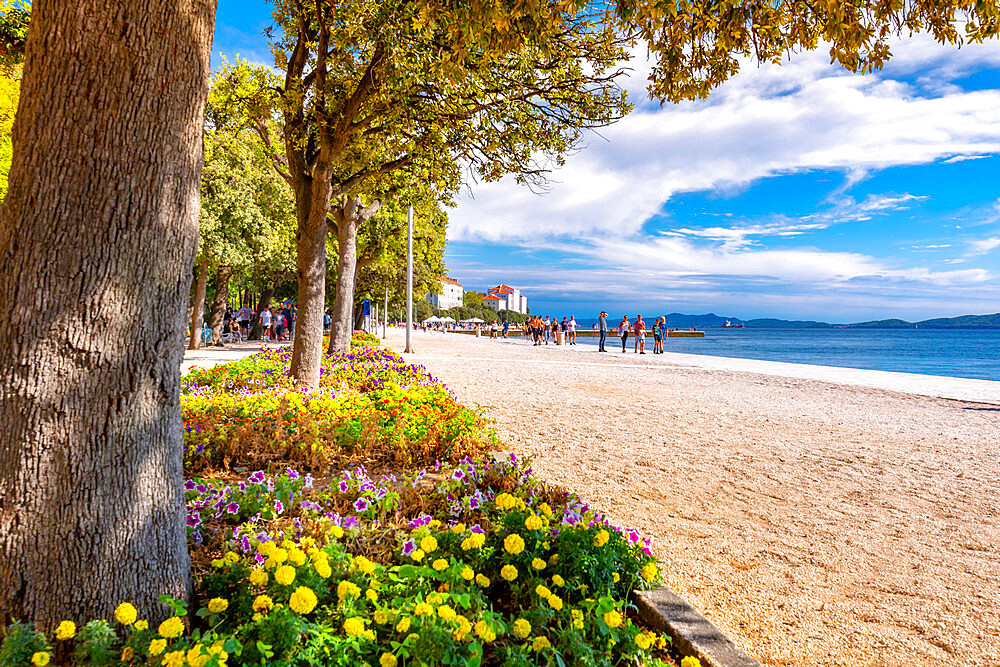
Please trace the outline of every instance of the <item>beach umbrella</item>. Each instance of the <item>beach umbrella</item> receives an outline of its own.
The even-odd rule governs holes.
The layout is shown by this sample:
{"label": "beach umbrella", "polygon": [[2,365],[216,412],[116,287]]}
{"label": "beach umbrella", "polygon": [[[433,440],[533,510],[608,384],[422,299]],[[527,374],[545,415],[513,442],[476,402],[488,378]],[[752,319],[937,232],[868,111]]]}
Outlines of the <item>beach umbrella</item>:
{"label": "beach umbrella", "polygon": [[483,320],[479,318],[470,318],[472,319],[465,320],[465,322],[472,323],[484,323],[484,320]]}
{"label": "beach umbrella", "polygon": [[453,323],[457,320],[455,320],[449,316],[440,319],[441,322],[449,323]]}
{"label": "beach umbrella", "polygon": [[442,321],[440,317],[435,316],[431,316],[423,321],[424,324],[441,322]]}

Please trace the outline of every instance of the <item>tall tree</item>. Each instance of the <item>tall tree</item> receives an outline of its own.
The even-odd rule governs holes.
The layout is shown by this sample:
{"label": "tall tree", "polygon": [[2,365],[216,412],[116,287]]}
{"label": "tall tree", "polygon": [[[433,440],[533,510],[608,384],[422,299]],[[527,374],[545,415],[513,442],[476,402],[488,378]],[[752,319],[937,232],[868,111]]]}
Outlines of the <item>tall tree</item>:
{"label": "tall tree", "polygon": [[[327,227],[334,224],[338,242],[338,274],[333,347],[349,347],[357,232],[393,188],[393,178],[406,188],[420,182],[447,193],[460,183],[460,165],[489,180],[513,172],[525,180],[541,177],[546,159],[557,160],[577,142],[581,128],[603,126],[620,117],[628,108],[622,91],[613,84],[625,55],[617,36],[597,24],[598,16],[557,0],[548,0],[528,6],[518,0],[430,3],[372,0],[355,3],[306,3],[280,0],[276,3],[273,47],[284,81],[272,81],[267,70],[239,64],[221,75],[252,111],[261,136],[276,147],[270,152],[295,192],[298,222],[298,327],[291,367],[298,382],[315,385],[319,378]],[[281,113],[281,145],[279,150],[272,128],[274,108]],[[247,82],[258,81],[256,94]]]}
{"label": "tall tree", "polygon": [[179,395],[182,338],[197,231],[201,137],[215,9],[214,0],[39,0],[34,6],[25,59],[22,92],[13,131],[13,157],[8,194],[0,210],[0,428],[0,616],[33,621],[45,629],[64,619],[107,617],[117,604],[127,599],[152,618],[164,615],[156,600],[164,593],[186,597],[190,585],[182,486],[182,440]]}

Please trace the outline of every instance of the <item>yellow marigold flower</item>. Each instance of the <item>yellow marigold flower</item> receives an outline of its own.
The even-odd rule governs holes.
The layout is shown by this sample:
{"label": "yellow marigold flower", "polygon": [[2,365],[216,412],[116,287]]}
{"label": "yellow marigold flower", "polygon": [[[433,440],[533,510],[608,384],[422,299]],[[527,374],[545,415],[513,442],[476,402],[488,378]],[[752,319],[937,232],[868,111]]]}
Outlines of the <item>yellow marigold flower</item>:
{"label": "yellow marigold flower", "polygon": [[551,591],[545,586],[540,584],[536,587],[535,591],[538,595],[544,599],[546,599],[552,595]]}
{"label": "yellow marigold flower", "polygon": [[287,550],[283,548],[276,548],[272,550],[270,557],[277,563],[282,563],[288,560],[289,554]]}
{"label": "yellow marigold flower", "polygon": [[434,519],[429,522],[428,526],[431,528],[436,528],[441,526],[441,522],[436,519]]}
{"label": "yellow marigold flower", "polygon": [[314,562],[314,567],[317,573],[321,577],[325,579],[330,577],[332,574],[332,569],[330,565],[328,560],[321,559]]}
{"label": "yellow marigold flower", "polygon": [[166,654],[163,659],[162,663],[163,667],[183,667],[185,660],[185,654],[183,650],[178,650]]}
{"label": "yellow marigold flower", "polygon": [[255,612],[264,613],[272,607],[274,603],[271,597],[267,595],[259,595],[253,600],[252,607]]}
{"label": "yellow marigold flower", "polygon": [[464,533],[465,529],[465,525],[461,523],[459,523],[452,527],[451,531],[456,534],[460,534]]}
{"label": "yellow marigold flower", "polygon": [[391,653],[385,652],[381,656],[379,661],[380,667],[396,667],[397,663],[397,659],[395,655]]}
{"label": "yellow marigold flower", "polygon": [[518,571],[516,567],[510,564],[506,564],[501,569],[501,577],[507,581],[513,581],[517,579],[518,575]]}
{"label": "yellow marigold flower", "polygon": [[496,634],[485,620],[480,620],[474,626],[477,637],[478,636],[486,642],[493,642],[496,638]]}
{"label": "yellow marigold flower", "polygon": [[658,573],[658,569],[655,563],[650,562],[643,567],[641,571],[641,576],[647,583],[652,581],[656,577]]}
{"label": "yellow marigold flower", "polygon": [[343,626],[345,633],[351,636],[355,636],[363,634],[365,631],[365,627],[363,619],[356,617],[345,619]]}
{"label": "yellow marigold flower", "polygon": [[359,571],[367,575],[372,575],[375,570],[375,564],[370,560],[363,556],[355,556],[352,561],[352,569]]}
{"label": "yellow marigold flower", "polygon": [[175,616],[163,621],[158,628],[158,632],[161,636],[169,639],[180,636],[184,630],[184,625],[181,619]]}
{"label": "yellow marigold flower", "polygon": [[360,588],[352,582],[345,580],[339,583],[337,590],[339,599],[342,599],[346,597],[358,598],[361,594]]}
{"label": "yellow marigold flower", "polygon": [[571,610],[572,624],[574,628],[578,629],[582,629],[584,625],[582,612],[576,609]]}
{"label": "yellow marigold flower", "polygon": [[207,653],[202,653],[202,644],[197,644],[188,651],[186,656],[188,664],[192,667],[202,667],[207,663],[211,656]]}
{"label": "yellow marigold flower", "polygon": [[551,644],[547,638],[543,636],[535,637],[532,647],[534,651],[539,652],[543,650],[551,647]]}
{"label": "yellow marigold flower", "polygon": [[421,549],[416,549],[410,553],[411,557],[414,561],[418,562],[422,560],[425,556],[425,552]]}
{"label": "yellow marigold flower", "polygon": [[378,601],[378,593],[375,589],[370,588],[366,590],[365,596],[370,602],[374,603]]}
{"label": "yellow marigold flower", "polygon": [[274,578],[276,582],[282,585],[289,585],[294,581],[296,574],[295,569],[291,566],[287,565],[283,565],[276,570],[274,574]]}
{"label": "yellow marigold flower", "polygon": [[533,515],[528,517],[525,521],[525,525],[526,529],[531,530],[538,530],[542,528],[544,524],[541,518],[537,515]]}
{"label": "yellow marigold flower", "polygon": [[446,559],[441,558],[434,561],[432,565],[433,569],[440,572],[446,569],[450,565]]}
{"label": "yellow marigold flower", "polygon": [[553,512],[550,506],[546,503],[541,503],[538,508],[545,516],[550,517],[552,516]]}
{"label": "yellow marigold flower", "polygon": [[411,620],[409,616],[404,617],[397,623],[395,628],[397,632],[402,633],[406,633],[409,629],[411,624]]}
{"label": "yellow marigold flower", "polygon": [[443,597],[437,592],[434,592],[427,596],[426,600],[429,604],[436,605],[441,605],[444,601]]}
{"label": "yellow marigold flower", "polygon": [[134,625],[136,630],[144,631],[148,629],[148,621],[144,620],[138,620]]}
{"label": "yellow marigold flower", "polygon": [[470,582],[475,576],[474,570],[470,567],[466,566],[462,568],[461,574],[462,578]]}
{"label": "yellow marigold flower", "polygon": [[162,639],[155,639],[150,642],[149,648],[149,653],[154,656],[161,654],[164,650],[166,646],[166,640]]}
{"label": "yellow marigold flower", "polygon": [[309,588],[305,586],[299,586],[291,596],[289,602],[289,607],[298,614],[309,614],[316,606],[318,601],[314,592]]}
{"label": "yellow marigold flower", "polygon": [[613,575],[613,579],[614,583],[619,583],[620,581],[620,575],[618,572],[614,572]]}
{"label": "yellow marigold flower", "polygon": [[647,650],[652,647],[656,639],[656,635],[649,632],[642,632],[637,634],[634,640],[636,644],[640,649]]}
{"label": "yellow marigold flower", "polygon": [[555,553],[550,556],[549,561],[548,560],[549,565],[553,565],[557,563],[559,559],[559,553]]}
{"label": "yellow marigold flower", "polygon": [[524,549],[525,544],[523,539],[518,534],[514,533],[505,537],[504,547],[507,552],[513,555],[520,554]]}
{"label": "yellow marigold flower", "polygon": [[556,574],[552,576],[552,581],[555,586],[562,587],[566,584],[564,580],[560,575]]}
{"label": "yellow marigold flower", "polygon": [[276,548],[273,542],[266,541],[268,542],[262,542],[258,545],[257,550],[260,554],[266,557],[270,556],[272,550]]}
{"label": "yellow marigold flower", "polygon": [[343,529],[339,526],[332,526],[328,533],[336,539],[341,539],[344,535]]}
{"label": "yellow marigold flower", "polygon": [[49,664],[51,656],[48,652],[41,651],[43,652],[35,652],[32,656],[31,662],[33,666],[40,667],[44,667]]}
{"label": "yellow marigold flower", "polygon": [[456,619],[457,614],[450,606],[446,605],[441,605],[437,611],[439,617],[448,623]]}
{"label": "yellow marigold flower", "polygon": [[137,610],[131,603],[126,602],[119,605],[114,612],[115,617],[119,623],[126,625],[132,625],[137,619]]}
{"label": "yellow marigold flower", "polygon": [[530,635],[531,630],[531,626],[529,622],[522,618],[520,618],[514,621],[512,628],[514,635],[520,639],[524,639]]}
{"label": "yellow marigold flower", "polygon": [[132,660],[134,656],[134,650],[131,646],[127,646],[123,648],[120,658],[122,662],[128,662]]}
{"label": "yellow marigold flower", "polygon": [[681,663],[681,667],[701,667],[700,661],[697,657],[691,656],[687,656],[682,659]]}
{"label": "yellow marigold flower", "polygon": [[532,561],[532,567],[538,570],[544,569],[548,565],[545,561],[539,558],[534,558]]}
{"label": "yellow marigold flower", "polygon": [[388,621],[388,613],[381,609],[374,612],[373,616],[375,623],[382,625],[386,624]]}
{"label": "yellow marigold flower", "polygon": [[611,610],[603,615],[604,622],[612,629],[620,626],[623,621],[621,614],[616,610]]}
{"label": "yellow marigold flower", "polygon": [[297,548],[294,548],[288,552],[288,560],[294,564],[300,566],[304,564],[307,560],[307,556],[304,551]]}
{"label": "yellow marigold flower", "polygon": [[417,603],[414,609],[414,614],[418,616],[431,616],[434,612],[433,607],[429,604],[425,602]]}
{"label": "yellow marigold flower", "polygon": [[228,600],[221,598],[214,598],[208,602],[208,610],[212,613],[216,614],[225,611],[228,607]]}
{"label": "yellow marigold flower", "polygon": [[55,638],[60,641],[62,641],[73,638],[76,633],[76,627],[74,622],[66,620],[68,621],[62,621],[57,627],[55,631]]}
{"label": "yellow marigold flower", "polygon": [[610,535],[606,529],[602,529],[593,537],[593,545],[596,547],[602,547],[610,540]]}
{"label": "yellow marigold flower", "polygon": [[551,607],[557,611],[561,610],[563,607],[563,600],[558,596],[552,593],[547,599]]}
{"label": "yellow marigold flower", "polygon": [[433,552],[438,549],[438,543],[435,537],[429,535],[420,540],[420,549],[429,554]]}
{"label": "yellow marigold flower", "polygon": [[268,574],[264,570],[260,569],[254,569],[251,573],[248,579],[251,584],[257,586],[261,586],[266,584],[268,580]]}
{"label": "yellow marigold flower", "polygon": [[491,582],[489,578],[480,573],[475,576],[475,582],[479,585],[484,588],[488,588],[490,586]]}

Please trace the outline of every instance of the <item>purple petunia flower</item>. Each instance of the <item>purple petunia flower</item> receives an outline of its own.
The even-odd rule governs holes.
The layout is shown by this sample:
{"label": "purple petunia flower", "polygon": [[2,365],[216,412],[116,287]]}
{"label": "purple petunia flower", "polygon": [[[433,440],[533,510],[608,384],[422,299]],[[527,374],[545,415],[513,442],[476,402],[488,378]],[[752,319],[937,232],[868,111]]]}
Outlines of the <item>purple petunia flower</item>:
{"label": "purple petunia flower", "polygon": [[367,499],[363,497],[359,497],[354,503],[354,507],[356,511],[361,512],[367,511],[369,507],[369,503]]}
{"label": "purple petunia flower", "polygon": [[282,505],[281,501],[276,499],[275,502],[274,507],[275,511],[277,514],[281,514],[284,510],[283,503]]}
{"label": "purple petunia flower", "polygon": [[248,479],[249,482],[259,484],[263,482],[265,478],[264,471],[255,471]]}
{"label": "purple petunia flower", "polygon": [[237,514],[240,508],[239,504],[235,502],[232,502],[227,505],[226,510],[229,514]]}
{"label": "purple petunia flower", "polygon": [[306,474],[304,478],[304,484],[305,488],[312,488],[314,482],[313,478],[310,474]]}
{"label": "purple petunia flower", "polygon": [[258,565],[263,565],[266,559],[265,558],[261,553],[257,552],[254,557]]}
{"label": "purple petunia flower", "polygon": [[348,516],[343,521],[342,527],[347,529],[356,527],[361,524],[357,517],[353,516]]}
{"label": "purple petunia flower", "polygon": [[286,468],[287,477],[291,480],[297,480],[299,477],[299,473],[290,467]]}
{"label": "purple petunia flower", "polygon": [[341,493],[346,493],[348,490],[349,486],[347,481],[346,480],[342,480],[339,484],[339,489]]}
{"label": "purple petunia flower", "polygon": [[470,532],[471,532],[483,534],[486,532],[478,525],[480,524],[475,524],[470,528]]}
{"label": "purple petunia flower", "polygon": [[408,555],[412,553],[416,549],[416,545],[415,540],[411,538],[404,542],[402,551],[403,555]]}
{"label": "purple petunia flower", "polygon": [[465,477],[465,473],[463,472],[461,468],[456,468],[452,476],[452,478],[458,481],[462,481]]}

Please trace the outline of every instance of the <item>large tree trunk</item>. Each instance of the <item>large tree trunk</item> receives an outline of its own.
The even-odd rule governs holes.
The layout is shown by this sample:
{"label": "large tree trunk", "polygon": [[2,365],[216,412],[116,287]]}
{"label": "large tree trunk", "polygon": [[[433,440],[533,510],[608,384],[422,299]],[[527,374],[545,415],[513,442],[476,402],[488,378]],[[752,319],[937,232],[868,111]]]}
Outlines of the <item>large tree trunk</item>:
{"label": "large tree trunk", "polygon": [[209,326],[212,332],[211,341],[214,346],[220,344],[224,317],[229,298],[229,282],[232,271],[232,266],[221,265],[217,270],[215,281],[215,293],[209,318]]}
{"label": "large tree trunk", "polygon": [[260,317],[262,312],[269,307],[271,298],[273,296],[274,286],[272,285],[264,288],[257,306],[255,319],[252,323],[252,329],[249,338],[251,340],[260,340],[263,333],[263,329]]}
{"label": "large tree trunk", "polygon": [[196,350],[201,346],[202,340],[202,333],[204,314],[204,305],[206,297],[207,283],[209,266],[207,260],[202,260],[199,264],[199,269],[193,306],[191,311],[190,330],[190,336],[188,346],[188,350]]}
{"label": "large tree trunk", "polygon": [[298,215],[297,248],[297,320],[290,373],[297,384],[316,388],[319,384],[323,342],[323,324],[325,300],[327,218],[332,192],[330,169],[317,169],[309,186],[310,193],[303,203],[297,200]]}
{"label": "large tree trunk", "polygon": [[13,134],[13,159],[9,191],[0,211],[0,483],[0,618],[30,621],[47,630],[65,618],[80,623],[109,615],[124,600],[137,605],[141,616],[155,620],[165,615],[159,595],[188,596],[190,577],[182,485],[182,438],[179,387],[190,270],[196,248],[203,111],[207,90],[215,6],[214,0],[39,0],[34,3],[20,102]]}
{"label": "large tree trunk", "polygon": [[346,352],[351,349],[351,339],[354,328],[353,309],[357,270],[357,232],[361,224],[371,218],[380,208],[382,202],[376,201],[366,207],[362,207],[358,197],[348,197],[344,206],[335,210],[338,235],[338,273],[333,312],[329,351],[340,350]]}

